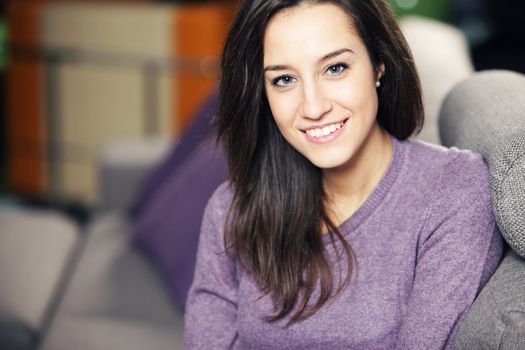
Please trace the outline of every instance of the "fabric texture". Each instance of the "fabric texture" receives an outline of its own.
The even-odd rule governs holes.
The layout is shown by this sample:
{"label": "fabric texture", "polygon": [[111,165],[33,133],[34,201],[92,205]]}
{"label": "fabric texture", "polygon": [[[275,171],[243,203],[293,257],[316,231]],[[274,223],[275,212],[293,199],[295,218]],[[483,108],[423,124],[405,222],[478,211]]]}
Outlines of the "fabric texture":
{"label": "fabric texture", "polygon": [[477,74],[456,86],[445,101],[440,116],[440,136],[444,145],[471,149],[482,154],[488,163],[491,176],[491,193],[496,219],[501,232],[510,247],[525,258],[525,187],[525,76],[519,73],[500,71],[490,71]]}
{"label": "fabric texture", "polygon": [[[393,139],[394,149],[392,161],[383,179],[361,207],[340,226],[355,254],[355,270],[348,286],[310,318],[285,328],[286,320],[268,324],[263,318],[275,312],[270,296],[262,294],[251,278],[224,249],[223,226],[233,193],[227,182],[221,186],[210,200],[204,217],[200,239],[195,278],[187,300],[185,320],[185,349],[438,349],[449,348],[459,323],[480,290],[496,268],[502,253],[502,243],[490,205],[488,171],[479,154],[431,145],[416,141],[398,141]],[[328,258],[333,267],[337,264],[335,248],[326,235],[324,241]]]}
{"label": "fabric texture", "polygon": [[213,95],[198,113],[193,124],[182,137],[162,164],[152,172],[145,184],[133,212],[133,233],[134,241],[151,259],[162,275],[168,286],[175,303],[180,309],[184,308],[187,294],[193,278],[200,226],[207,201],[217,186],[225,180],[227,175],[227,165],[222,153],[207,136],[210,128],[210,122],[216,107],[216,95]]}
{"label": "fabric texture", "polygon": [[490,280],[482,290],[459,327],[453,346],[453,350],[466,350],[477,349],[490,350],[494,349],[511,350],[525,349],[525,261],[513,251],[509,250],[502,262]]}
{"label": "fabric texture", "polygon": [[440,127],[441,139],[445,144],[472,149],[481,153],[488,162],[491,175],[491,194],[497,222],[502,234],[511,248],[496,272],[477,298],[466,317],[461,324],[455,338],[453,348],[457,350],[484,349],[525,349],[525,260],[521,257],[525,256],[525,171],[525,76],[516,73],[503,71],[489,71],[478,73],[454,88],[446,99],[440,117]]}

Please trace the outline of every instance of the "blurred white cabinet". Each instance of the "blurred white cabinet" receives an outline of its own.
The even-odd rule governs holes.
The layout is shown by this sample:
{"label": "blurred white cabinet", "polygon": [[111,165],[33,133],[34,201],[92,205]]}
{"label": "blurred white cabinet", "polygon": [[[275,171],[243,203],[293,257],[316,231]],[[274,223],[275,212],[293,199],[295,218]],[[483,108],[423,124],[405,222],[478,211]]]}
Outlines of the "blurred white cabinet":
{"label": "blurred white cabinet", "polygon": [[51,195],[56,198],[93,204],[97,202],[97,158],[105,144],[120,139],[130,139],[153,135],[175,137],[189,123],[191,114],[215,86],[218,57],[232,10],[224,5],[182,5],[138,4],[132,5],[65,3],[51,3],[42,11],[42,48],[46,58],[45,111],[49,147],[48,164]]}

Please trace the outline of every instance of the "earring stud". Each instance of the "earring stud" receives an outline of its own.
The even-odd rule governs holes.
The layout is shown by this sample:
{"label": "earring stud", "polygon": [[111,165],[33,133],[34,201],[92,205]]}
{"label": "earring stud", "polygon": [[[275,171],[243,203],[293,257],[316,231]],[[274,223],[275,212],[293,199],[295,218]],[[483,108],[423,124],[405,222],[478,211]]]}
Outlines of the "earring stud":
{"label": "earring stud", "polygon": [[378,79],[375,84],[377,88],[380,87],[381,83]]}

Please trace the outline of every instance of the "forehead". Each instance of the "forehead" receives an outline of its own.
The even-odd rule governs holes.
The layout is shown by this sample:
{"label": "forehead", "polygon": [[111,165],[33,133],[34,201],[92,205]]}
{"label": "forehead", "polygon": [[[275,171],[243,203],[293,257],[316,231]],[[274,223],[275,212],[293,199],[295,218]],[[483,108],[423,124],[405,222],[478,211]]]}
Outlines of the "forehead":
{"label": "forehead", "polygon": [[346,47],[354,51],[365,48],[355,28],[351,18],[337,5],[330,3],[323,3],[307,4],[303,3],[297,6],[285,9],[273,16],[266,27],[264,38],[264,58],[265,64],[275,60],[286,60],[299,55],[304,58],[309,56],[316,57],[323,54]]}

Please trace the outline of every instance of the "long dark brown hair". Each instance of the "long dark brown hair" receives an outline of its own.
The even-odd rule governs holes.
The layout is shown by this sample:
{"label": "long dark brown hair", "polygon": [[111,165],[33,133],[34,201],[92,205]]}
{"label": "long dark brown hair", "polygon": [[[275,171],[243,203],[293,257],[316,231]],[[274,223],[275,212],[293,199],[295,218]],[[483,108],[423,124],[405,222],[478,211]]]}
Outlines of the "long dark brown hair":
{"label": "long dark brown hair", "polygon": [[[338,228],[329,218],[321,170],[288,144],[279,131],[271,114],[265,93],[263,77],[263,41],[265,29],[270,18],[281,10],[303,3],[334,3],[344,10],[366,46],[373,66],[377,69],[383,63],[386,71],[378,92],[378,108],[377,119],[380,126],[398,139],[405,139],[422,128],[423,118],[420,84],[409,48],[388,5],[382,0],[333,0],[329,1],[281,0],[245,0],[241,6],[227,37],[222,56],[218,115],[214,122],[218,138],[226,151],[234,194],[225,228],[225,247],[253,278],[264,293],[271,296],[277,313],[266,318],[271,323],[291,315],[288,324],[308,318],[320,309],[332,295],[337,294],[350,279],[354,265],[352,249]],[[329,229],[329,237],[346,274],[334,288],[334,274],[325,253],[321,229],[323,225]],[[318,283],[320,292],[317,300],[312,301],[313,291]],[[336,240],[343,243],[337,248]]]}

